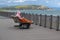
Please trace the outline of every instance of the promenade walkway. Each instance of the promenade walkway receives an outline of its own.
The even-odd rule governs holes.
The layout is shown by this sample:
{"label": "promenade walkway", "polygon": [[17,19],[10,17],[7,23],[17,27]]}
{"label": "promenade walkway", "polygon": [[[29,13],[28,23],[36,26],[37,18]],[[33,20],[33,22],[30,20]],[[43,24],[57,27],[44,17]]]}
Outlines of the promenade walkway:
{"label": "promenade walkway", "polygon": [[54,29],[44,28],[44,27],[32,24],[30,29],[19,29],[14,27],[14,25],[17,23],[14,23],[12,19],[0,19],[0,40],[60,40],[60,31],[55,31]]}

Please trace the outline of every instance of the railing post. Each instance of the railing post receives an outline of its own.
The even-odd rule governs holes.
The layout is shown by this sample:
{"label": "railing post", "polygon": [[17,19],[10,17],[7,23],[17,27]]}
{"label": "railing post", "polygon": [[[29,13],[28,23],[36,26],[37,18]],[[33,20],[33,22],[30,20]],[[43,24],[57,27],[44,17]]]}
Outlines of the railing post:
{"label": "railing post", "polygon": [[36,21],[35,25],[38,25],[39,18],[37,13],[36,15],[35,13],[35,23]]}
{"label": "railing post", "polygon": [[24,12],[22,12],[22,16],[24,16]]}
{"label": "railing post", "polygon": [[44,27],[46,27],[47,17],[47,15],[45,15],[45,18]]}
{"label": "railing post", "polygon": [[27,13],[25,13],[25,18],[27,18]]}
{"label": "railing post", "polygon": [[31,19],[33,22],[35,18],[33,12],[31,15]]}
{"label": "railing post", "polygon": [[33,14],[33,21],[35,25],[35,14]]}
{"label": "railing post", "polygon": [[29,20],[31,20],[31,14],[29,12]]}
{"label": "railing post", "polygon": [[28,12],[26,16],[27,18],[28,20],[29,18],[29,14]]}
{"label": "railing post", "polygon": [[50,19],[50,29],[52,29],[52,20],[53,16],[51,14]]}
{"label": "railing post", "polygon": [[57,16],[57,26],[56,31],[59,31],[59,16]]}
{"label": "railing post", "polygon": [[43,26],[41,25],[42,21],[42,15],[40,13],[40,26]]}
{"label": "railing post", "polygon": [[22,16],[25,17],[25,14],[24,11]]}
{"label": "railing post", "polygon": [[30,14],[31,19],[32,21],[32,14]]}

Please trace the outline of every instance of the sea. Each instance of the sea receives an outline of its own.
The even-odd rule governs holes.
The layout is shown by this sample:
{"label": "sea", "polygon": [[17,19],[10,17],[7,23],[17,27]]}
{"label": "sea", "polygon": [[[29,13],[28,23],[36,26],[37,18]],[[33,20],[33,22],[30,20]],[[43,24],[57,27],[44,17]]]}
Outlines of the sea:
{"label": "sea", "polygon": [[[46,15],[51,15],[56,16],[60,16],[60,9],[56,9],[52,10],[19,10],[21,13],[33,14],[36,14],[41,15],[39,14]],[[11,12],[15,12],[15,14],[18,10],[6,10],[4,11]],[[4,18],[6,17],[1,17],[0,15],[0,18]]]}
{"label": "sea", "polygon": [[[51,15],[56,16],[60,16],[60,10],[19,10],[19,11],[23,13],[33,14],[37,14],[40,15],[38,14],[47,15]],[[10,10],[7,12],[17,12],[18,10]]]}

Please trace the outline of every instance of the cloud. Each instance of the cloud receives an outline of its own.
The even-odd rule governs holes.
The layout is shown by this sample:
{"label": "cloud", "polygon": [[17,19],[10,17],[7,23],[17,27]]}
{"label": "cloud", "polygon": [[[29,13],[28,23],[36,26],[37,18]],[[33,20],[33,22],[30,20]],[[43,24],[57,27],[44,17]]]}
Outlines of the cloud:
{"label": "cloud", "polygon": [[15,2],[20,2],[31,1],[38,1],[36,0],[9,0],[7,1],[8,3]]}
{"label": "cloud", "polygon": [[35,0],[16,0],[13,2],[20,2],[31,1],[37,1]]}
{"label": "cloud", "polygon": [[8,0],[7,3],[13,3],[20,2],[24,2],[26,0]]}
{"label": "cloud", "polygon": [[46,1],[46,3],[49,3],[49,1]]}
{"label": "cloud", "polygon": [[27,0],[14,0],[16,1],[12,1],[15,2],[25,2]]}
{"label": "cloud", "polygon": [[60,6],[60,2],[58,2],[57,5]]}
{"label": "cloud", "polygon": [[7,1],[7,3],[11,3],[13,1]]}
{"label": "cloud", "polygon": [[27,1],[38,1],[36,0],[24,0]]}
{"label": "cloud", "polygon": [[6,4],[4,3],[0,3],[0,5]]}
{"label": "cloud", "polygon": [[47,3],[49,3],[49,0],[43,0]]}

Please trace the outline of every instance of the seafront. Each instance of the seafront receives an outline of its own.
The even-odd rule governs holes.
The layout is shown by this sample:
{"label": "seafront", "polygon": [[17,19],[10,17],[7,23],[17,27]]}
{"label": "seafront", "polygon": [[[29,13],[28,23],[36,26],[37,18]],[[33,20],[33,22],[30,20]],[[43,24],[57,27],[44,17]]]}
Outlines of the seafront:
{"label": "seafront", "polygon": [[4,19],[0,19],[0,40],[60,40],[60,31],[57,31],[53,29],[45,28],[42,26],[37,25],[33,24],[30,26],[30,29],[22,29],[16,28],[13,26],[17,24],[18,23],[13,23],[15,22],[11,19],[7,18],[6,19],[2,18]]}

